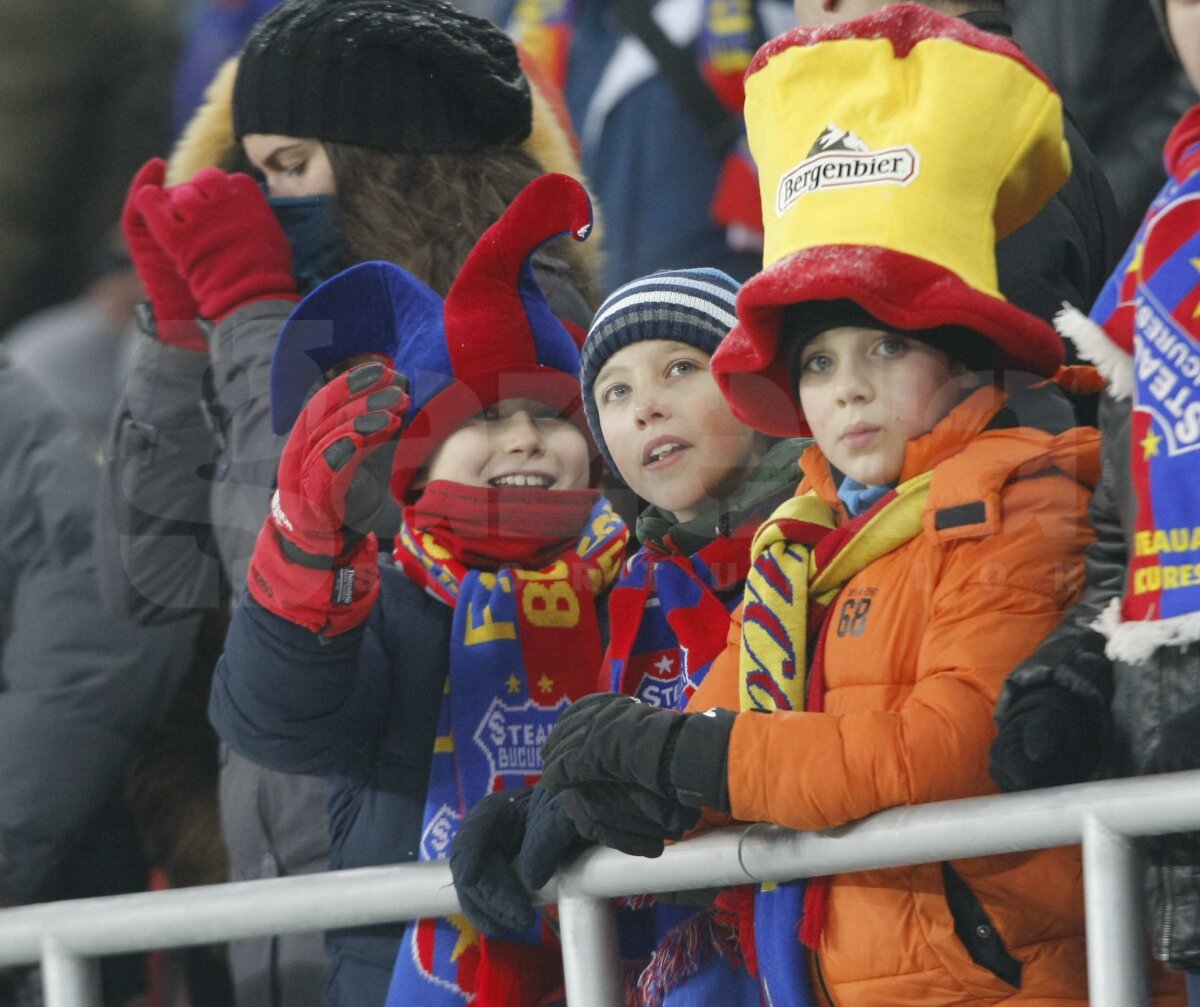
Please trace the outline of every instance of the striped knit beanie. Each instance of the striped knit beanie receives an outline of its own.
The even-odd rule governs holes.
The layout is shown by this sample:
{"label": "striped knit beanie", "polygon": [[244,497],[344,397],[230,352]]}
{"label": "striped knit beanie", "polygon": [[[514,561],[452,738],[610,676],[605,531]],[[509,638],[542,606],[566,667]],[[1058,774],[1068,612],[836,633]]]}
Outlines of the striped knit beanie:
{"label": "striped knit beanie", "polygon": [[595,380],[606,363],[616,352],[635,342],[647,340],[675,341],[691,345],[711,356],[736,322],[736,299],[740,284],[723,272],[711,267],[660,271],[632,281],[614,291],[600,307],[591,325],[581,353],[581,379],[584,410],[596,443],[612,473],[619,475],[603,437],[593,393]]}

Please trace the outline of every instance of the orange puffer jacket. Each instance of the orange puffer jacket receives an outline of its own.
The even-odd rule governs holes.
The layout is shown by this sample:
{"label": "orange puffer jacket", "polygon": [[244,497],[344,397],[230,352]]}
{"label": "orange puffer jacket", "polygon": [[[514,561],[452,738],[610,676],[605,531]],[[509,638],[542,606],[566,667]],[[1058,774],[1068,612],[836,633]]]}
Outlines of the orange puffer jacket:
{"label": "orange puffer jacket", "polygon": [[[928,434],[909,443],[901,481],[934,469],[923,532],[849,579],[831,608],[825,660],[825,713],[742,714],[735,722],[729,747],[728,782],[733,814],[742,821],[768,821],[799,829],[828,829],[890,807],[995,793],[987,772],[993,708],[1006,676],[1053,627],[1081,585],[1082,553],[1092,537],[1085,510],[1099,473],[1099,433],[1064,422],[1065,403],[1052,385],[1006,403],[994,388],[975,392]],[[838,1007],[956,1007],[1004,1004],[1062,1007],[1087,1003],[1081,859],[1078,847],[953,862],[948,873],[941,864],[841,874],[832,880],[828,912],[813,972],[815,986]],[[946,883],[956,887],[955,905],[982,909],[1020,970],[1019,989],[974,960],[956,933]],[[740,610],[734,618],[727,647],[688,708],[737,707]],[[805,478],[797,492],[814,491],[845,518],[827,462],[815,446],[800,459]],[[1046,406],[1058,399],[1057,422]]]}

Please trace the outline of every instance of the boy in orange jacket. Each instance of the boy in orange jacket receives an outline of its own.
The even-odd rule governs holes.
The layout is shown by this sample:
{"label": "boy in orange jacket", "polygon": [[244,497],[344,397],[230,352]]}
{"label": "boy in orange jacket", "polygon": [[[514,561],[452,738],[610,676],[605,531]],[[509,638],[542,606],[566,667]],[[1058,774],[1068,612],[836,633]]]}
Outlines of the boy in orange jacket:
{"label": "boy in orange jacket", "polygon": [[[544,787],[573,793],[569,808],[581,833],[594,834],[589,795],[616,783],[688,806],[801,829],[829,829],[889,807],[993,793],[987,770],[992,708],[1008,670],[1035,647],[1076,594],[1083,551],[1091,538],[1085,510],[1098,472],[1098,432],[1078,424],[1073,396],[1100,388],[1094,371],[1058,373],[1064,349],[1052,327],[1003,300],[996,287],[995,240],[1032,216],[1068,175],[1060,102],[1050,86],[1011,44],[918,6],[902,4],[849,24],[788,33],[760,50],[747,79],[747,121],[767,218],[766,269],[742,288],[738,325],[714,357],[714,372],[736,415],[767,434],[813,434],[799,489],[757,532],[742,612],[733,619],[729,644],[684,715],[651,709],[626,697],[587,696],[563,715],[544,747]],[[1014,1003],[1060,1007],[1087,1002],[1079,851],[1075,848],[851,873],[759,892],[752,911],[765,995],[776,1007],[823,1001],[845,1007],[903,1003],[947,1007]]]}

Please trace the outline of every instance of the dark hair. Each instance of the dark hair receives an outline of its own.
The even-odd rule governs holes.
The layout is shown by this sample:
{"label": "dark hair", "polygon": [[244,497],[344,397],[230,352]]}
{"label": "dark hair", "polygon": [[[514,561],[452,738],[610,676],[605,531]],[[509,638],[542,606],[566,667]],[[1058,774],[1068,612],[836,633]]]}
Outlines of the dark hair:
{"label": "dark hair", "polygon": [[1006,12],[1007,8],[1005,0],[916,0],[926,6],[950,14],[957,15],[971,11],[986,10]]}
{"label": "dark hair", "polygon": [[846,326],[877,329],[919,341],[943,353],[972,372],[990,372],[996,368],[996,347],[986,337],[963,326],[949,325],[916,330],[904,330],[880,321],[854,302],[847,300],[809,302],[785,305],[781,311],[779,352],[785,355],[792,389],[799,384],[801,356],[804,346],[818,335],[831,329]]}
{"label": "dark hair", "polygon": [[[544,172],[535,159],[521,146],[498,147],[483,151],[447,154],[400,153],[359,146],[328,142],[324,143],[337,183],[337,201],[344,238],[351,261],[387,260],[399,264],[444,297],[477,239],[501,214],[526,185]],[[566,264],[568,279],[594,309],[599,300],[596,280],[569,238],[561,239],[546,247]]]}

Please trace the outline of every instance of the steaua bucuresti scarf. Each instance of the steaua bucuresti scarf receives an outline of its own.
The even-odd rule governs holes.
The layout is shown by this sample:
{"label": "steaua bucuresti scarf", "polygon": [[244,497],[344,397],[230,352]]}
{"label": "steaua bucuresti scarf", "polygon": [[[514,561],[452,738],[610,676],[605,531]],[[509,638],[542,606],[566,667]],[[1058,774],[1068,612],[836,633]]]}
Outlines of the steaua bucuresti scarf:
{"label": "steaua bucuresti scarf", "polygon": [[742,589],[750,564],[750,544],[761,521],[793,493],[801,475],[796,461],[809,440],[801,438],[775,442],[738,490],[702,515],[685,522],[676,521],[670,513],[651,507],[640,517],[637,528],[644,546],[628,561],[609,598],[611,638],[602,681],[610,688],[658,707],[683,710],[717,656],[725,649],[731,612],[742,601]]}
{"label": "steaua bucuresti scarf", "polygon": [[[488,793],[536,782],[542,772],[540,745],[563,709],[580,696],[595,690],[603,650],[596,602],[614,580],[623,561],[629,530],[598,491],[497,490],[437,481],[428,485],[417,505],[406,508],[394,555],[410,578],[454,609],[449,672],[436,735],[419,855],[421,861],[444,859],[466,811]],[[394,971],[387,1004],[455,1005],[468,1004],[522,1007],[536,1003],[540,986],[554,983],[561,958],[541,920],[528,932],[504,941],[481,937],[463,916],[415,921],[408,929]]]}
{"label": "steaua bucuresti scarf", "polygon": [[647,544],[627,562],[625,571],[610,596],[609,605],[612,633],[606,671],[612,691],[625,693],[656,707],[683,709],[715,658],[725,649],[730,613],[741,600],[741,588],[749,567],[749,543],[758,524],[757,517],[727,536],[716,539],[691,556],[670,553]]}
{"label": "steaua bucuresti scarf", "polygon": [[1131,400],[1129,476],[1138,502],[1124,594],[1107,609],[1095,626],[1107,639],[1108,657],[1135,663],[1147,659],[1160,647],[1184,645],[1200,638],[1200,426],[1200,227],[1200,109],[1199,105],[1182,118],[1164,147],[1168,181],[1150,208],[1137,236],[1092,309],[1090,319],[1069,308],[1055,319],[1061,331],[1074,340],[1082,356],[1095,364],[1108,380],[1113,398]]}
{"label": "steaua bucuresti scarf", "polygon": [[[731,610],[740,602],[743,582],[749,567],[750,543],[762,515],[754,515],[726,536],[717,537],[691,556],[672,551],[667,543],[645,545],[633,556],[609,598],[611,638],[605,671],[611,690],[631,695],[652,706],[682,710],[716,657],[726,646]],[[622,908],[622,929],[626,936],[624,951],[636,968],[627,975],[625,997],[628,1007],[690,1007],[713,1002],[735,1007],[759,1003],[758,982],[744,970],[735,926],[708,910],[635,899]]]}

